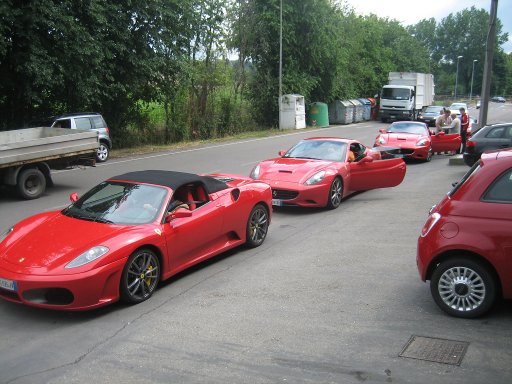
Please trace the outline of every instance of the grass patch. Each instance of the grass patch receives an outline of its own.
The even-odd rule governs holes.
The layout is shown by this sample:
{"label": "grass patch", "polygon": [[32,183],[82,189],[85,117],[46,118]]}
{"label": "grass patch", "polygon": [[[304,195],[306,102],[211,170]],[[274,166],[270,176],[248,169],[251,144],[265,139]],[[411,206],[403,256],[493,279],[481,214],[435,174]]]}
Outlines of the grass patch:
{"label": "grass patch", "polygon": [[[131,148],[117,149],[113,149],[110,153],[110,158],[119,158],[131,156],[170,151],[176,151],[210,144],[227,142],[255,138],[259,138],[283,135],[295,133],[299,130],[293,129],[280,130],[278,129],[266,129],[268,130],[249,131],[214,139],[189,141],[165,145],[145,145]],[[307,127],[299,131],[308,131],[317,130],[319,127]]]}

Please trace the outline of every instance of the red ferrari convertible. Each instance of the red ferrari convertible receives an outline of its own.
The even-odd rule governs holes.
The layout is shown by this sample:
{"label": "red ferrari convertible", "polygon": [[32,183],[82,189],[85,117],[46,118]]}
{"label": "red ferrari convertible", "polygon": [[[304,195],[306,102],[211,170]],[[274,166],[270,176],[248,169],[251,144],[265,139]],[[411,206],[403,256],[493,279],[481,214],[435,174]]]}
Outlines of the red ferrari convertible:
{"label": "red ferrari convertible", "polygon": [[72,204],[63,210],[43,213],[27,218],[0,235],[0,298],[33,306],[64,310],[87,310],[109,304],[120,299],[128,303],[139,303],[151,297],[158,283],[187,268],[231,248],[245,243],[250,247],[260,246],[266,237],[271,217],[271,190],[268,185],[243,176],[227,175],[202,175],[158,170],[127,173],[102,182],[79,199],[75,193],[71,195]]}
{"label": "red ferrari convertible", "polygon": [[434,153],[443,152],[454,152],[459,150],[461,143],[461,138],[460,134],[446,134],[443,132],[436,134],[432,134],[425,123],[421,122],[403,121],[394,122],[386,129],[381,129],[375,141],[374,147],[380,147],[387,150],[386,152],[392,156],[406,158],[430,161]]}
{"label": "red ferrari convertible", "polygon": [[394,159],[382,160],[379,152],[367,147],[355,140],[345,139],[334,137],[314,137],[302,140],[288,151],[278,152],[281,157],[263,161],[254,168],[250,175],[253,179],[263,181],[272,187],[272,205],[279,206],[325,207],[332,209],[337,208],[344,197],[354,192],[395,186],[401,183],[405,175],[406,167],[402,159]]}

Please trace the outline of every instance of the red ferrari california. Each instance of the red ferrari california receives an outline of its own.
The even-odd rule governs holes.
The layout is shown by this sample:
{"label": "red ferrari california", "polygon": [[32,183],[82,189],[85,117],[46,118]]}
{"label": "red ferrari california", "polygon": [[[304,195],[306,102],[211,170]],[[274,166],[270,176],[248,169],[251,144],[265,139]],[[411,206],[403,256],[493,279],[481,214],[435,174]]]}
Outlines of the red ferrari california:
{"label": "red ferrari california", "polygon": [[477,317],[489,311],[497,297],[512,299],[512,149],[485,153],[482,157],[441,201],[433,207],[418,239],[417,264],[422,281],[430,280],[430,288],[432,296],[439,307],[452,316],[467,318]]}
{"label": "red ferrari california", "polygon": [[460,134],[446,134],[442,131],[437,134],[432,134],[425,123],[421,122],[407,121],[394,122],[386,129],[379,129],[380,134],[375,139],[374,147],[380,147],[383,149],[387,149],[387,153],[395,157],[399,157],[422,160],[427,162],[431,160],[434,153],[443,152],[454,152],[459,150],[461,143],[461,138]]}
{"label": "red ferrari california", "polygon": [[263,161],[256,166],[250,174],[251,178],[268,183],[272,189],[272,205],[279,206],[323,207],[331,209],[337,208],[345,196],[355,192],[379,188],[392,187],[400,184],[405,176],[406,166],[402,159],[394,159],[382,160],[379,152],[367,147],[355,140],[332,137],[311,137],[303,140],[287,151],[279,152],[280,157]]}
{"label": "red ferrari california", "polygon": [[156,170],[133,172],[114,177],[101,183],[79,198],[75,193],[71,195],[72,204],[63,210],[42,213],[23,220],[0,235],[0,298],[33,306],[64,310],[88,310],[120,300],[129,303],[139,303],[151,297],[158,283],[191,266],[229,249],[244,243],[250,247],[258,247],[265,240],[271,217],[271,190],[268,185],[243,176],[227,175],[199,175],[177,172]]}

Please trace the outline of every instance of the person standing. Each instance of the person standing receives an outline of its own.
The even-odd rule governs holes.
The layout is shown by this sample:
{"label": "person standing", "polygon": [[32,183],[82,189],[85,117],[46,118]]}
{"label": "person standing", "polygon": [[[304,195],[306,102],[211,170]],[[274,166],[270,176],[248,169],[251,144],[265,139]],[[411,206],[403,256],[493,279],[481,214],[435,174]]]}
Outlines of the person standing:
{"label": "person standing", "polygon": [[451,123],[450,112],[451,111],[444,108],[440,111],[440,115],[436,118],[436,124],[435,122],[436,129],[435,134],[436,134],[443,131],[443,127],[444,128]]}
{"label": "person standing", "polygon": [[455,134],[460,132],[461,130],[461,120],[458,118],[456,113],[451,113],[450,118],[451,116],[451,121],[450,125],[445,127],[445,133],[448,134]]}
{"label": "person standing", "polygon": [[460,118],[461,122],[460,128],[461,142],[462,146],[459,152],[460,153],[464,153],[466,146],[467,135],[467,131],[469,127],[469,116],[466,112],[464,106],[459,109],[461,116]]}

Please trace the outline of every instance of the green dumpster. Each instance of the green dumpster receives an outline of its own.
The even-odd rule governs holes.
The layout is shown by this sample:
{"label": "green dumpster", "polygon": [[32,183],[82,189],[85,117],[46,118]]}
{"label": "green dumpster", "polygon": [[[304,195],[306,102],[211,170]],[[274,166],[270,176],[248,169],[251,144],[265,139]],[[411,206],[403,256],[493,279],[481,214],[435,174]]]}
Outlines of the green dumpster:
{"label": "green dumpster", "polygon": [[326,103],[318,102],[314,102],[309,104],[306,113],[306,121],[308,126],[315,127],[329,127],[329,121],[328,106]]}

